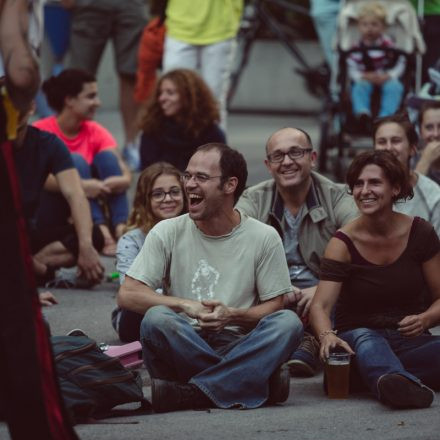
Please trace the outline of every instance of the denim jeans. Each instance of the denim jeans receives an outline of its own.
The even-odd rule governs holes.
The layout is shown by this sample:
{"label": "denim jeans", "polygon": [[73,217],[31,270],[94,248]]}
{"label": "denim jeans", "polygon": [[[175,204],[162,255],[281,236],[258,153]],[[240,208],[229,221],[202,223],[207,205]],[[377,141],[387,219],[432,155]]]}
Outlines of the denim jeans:
{"label": "denim jeans", "polygon": [[[381,99],[378,117],[388,116],[394,114],[398,109],[402,99],[404,88],[400,81],[394,79],[390,79],[381,85]],[[352,84],[351,95],[353,109],[353,113],[356,115],[363,113],[371,114],[371,96],[374,89],[374,85],[368,81],[362,80]]]}
{"label": "denim jeans", "polygon": [[[36,224],[38,229],[62,226],[68,223],[68,219],[71,214],[69,205],[61,193],[56,192],[43,191],[40,197],[40,202],[36,216]],[[74,165],[82,179],[98,178],[102,180],[110,176],[122,175],[117,158],[111,151],[102,151],[95,156],[93,163],[89,165],[82,156],[74,153],[71,154]],[[108,196],[106,200],[110,209],[111,217],[111,224],[115,226],[120,223],[124,223],[128,217],[128,200],[125,192]],[[101,207],[96,199],[89,199],[93,222],[95,224],[101,224],[106,223],[105,217]]]}
{"label": "denim jeans", "polygon": [[[96,155],[91,165],[88,164],[83,157],[73,152],[72,157],[74,164],[78,171],[82,179],[86,179],[97,178],[101,180],[111,176],[122,176],[122,171],[119,165],[117,157],[110,151],[103,150]],[[125,192],[117,194],[113,194],[106,197],[106,201],[110,210],[111,220],[112,227],[120,223],[125,223],[128,217],[128,200]],[[101,224],[106,223],[105,217],[102,208],[96,199],[89,199],[94,224]]]}
{"label": "denim jeans", "polygon": [[235,37],[210,44],[202,45],[195,45],[188,43],[166,36],[163,61],[163,71],[167,72],[173,69],[180,68],[185,68],[195,70],[199,70],[200,74],[209,87],[219,103],[221,124],[222,129],[226,132],[226,120],[227,114],[226,101],[230,78],[236,46],[236,42]]}
{"label": "denim jeans", "polygon": [[334,58],[337,53],[334,48],[334,44],[336,35],[338,17],[341,6],[341,0],[310,0],[310,11],[319,40],[327,63],[332,69],[335,67]]}
{"label": "denim jeans", "polygon": [[297,347],[303,337],[303,327],[298,317],[290,310],[277,311],[263,318],[251,332],[244,336],[238,336],[230,331],[224,330],[218,333],[202,331],[198,331],[191,326],[186,319],[165,306],[154,306],[147,311],[141,325],[141,340],[144,360],[151,377],[190,383],[194,384],[202,391],[220,408],[229,408],[237,406],[243,408],[255,408],[261,406],[267,400],[269,393],[269,378],[276,368],[288,359],[289,354]]}
{"label": "denim jeans", "polygon": [[437,390],[440,390],[440,336],[433,336],[427,333],[414,337],[403,337],[397,330],[381,329],[359,328],[339,333],[339,337],[347,342],[356,353],[354,360],[362,379],[372,392],[378,397],[377,381],[383,375],[392,373],[402,375],[415,382]]}

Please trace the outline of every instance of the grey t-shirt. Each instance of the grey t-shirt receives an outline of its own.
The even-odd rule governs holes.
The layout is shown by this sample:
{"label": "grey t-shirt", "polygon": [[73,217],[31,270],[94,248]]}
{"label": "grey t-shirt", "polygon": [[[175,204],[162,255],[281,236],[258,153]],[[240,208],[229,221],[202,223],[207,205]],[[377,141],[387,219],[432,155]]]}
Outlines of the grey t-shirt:
{"label": "grey t-shirt", "polygon": [[418,177],[417,183],[413,189],[414,193],[414,197],[412,199],[405,201],[397,201],[394,206],[395,211],[412,216],[418,216],[426,220],[432,224],[438,236],[440,236],[440,186],[432,180],[425,176],[418,173],[416,173]]}
{"label": "grey t-shirt", "polygon": [[303,205],[297,215],[293,216],[291,212],[285,207],[284,210],[284,215],[286,223],[284,243],[285,252],[291,281],[294,286],[300,288],[306,288],[317,285],[319,281],[305,263],[299,249],[299,242],[298,240],[299,230],[302,218]]}
{"label": "grey t-shirt", "polygon": [[140,228],[136,228],[127,232],[118,240],[116,254],[116,268],[119,273],[119,281],[121,286],[125,278],[125,275],[142,247],[145,240],[146,235]]}
{"label": "grey t-shirt", "polygon": [[263,301],[269,300],[292,290],[282,242],[274,228],[241,214],[241,222],[229,234],[222,236],[208,236],[201,232],[187,214],[182,216],[160,222],[150,231],[140,252],[128,271],[127,275],[146,284],[153,289],[162,286],[169,286],[164,290],[164,294],[199,301],[203,299],[215,299],[230,307],[239,308],[249,308]]}

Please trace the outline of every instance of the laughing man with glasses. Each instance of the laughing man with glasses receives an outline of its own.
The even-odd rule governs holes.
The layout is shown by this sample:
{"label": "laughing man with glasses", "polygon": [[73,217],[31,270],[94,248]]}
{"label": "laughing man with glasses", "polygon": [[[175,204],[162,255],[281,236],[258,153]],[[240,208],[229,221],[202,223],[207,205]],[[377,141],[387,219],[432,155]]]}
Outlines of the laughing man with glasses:
{"label": "laughing man with glasses", "polygon": [[[285,295],[285,307],[294,308],[303,319],[307,319],[309,308],[318,283],[319,264],[327,243],[337,230],[358,215],[353,199],[338,185],[313,170],[316,164],[317,154],[313,149],[311,139],[305,131],[295,128],[284,128],[271,135],[266,144],[266,166],[273,178],[246,189],[236,206],[238,210],[275,227],[282,238],[292,283],[296,293]],[[312,335],[306,332],[303,342],[288,362],[291,374],[297,376],[314,376],[319,365],[318,343]]]}
{"label": "laughing man with glasses", "polygon": [[[152,381],[152,407],[157,412],[206,407],[233,408],[255,408],[267,403],[284,402],[289,394],[289,369],[283,364],[302,339],[303,327],[297,315],[290,310],[282,310],[284,294],[292,292],[292,288],[281,239],[273,228],[233,209],[235,204],[245,188],[247,176],[246,162],[240,153],[223,144],[211,143],[198,148],[191,158],[182,179],[188,204],[188,214],[160,222],[148,233],[141,251],[128,271],[118,295],[119,306],[144,315],[140,331],[144,359]],[[156,294],[154,289],[164,285],[164,295]]]}

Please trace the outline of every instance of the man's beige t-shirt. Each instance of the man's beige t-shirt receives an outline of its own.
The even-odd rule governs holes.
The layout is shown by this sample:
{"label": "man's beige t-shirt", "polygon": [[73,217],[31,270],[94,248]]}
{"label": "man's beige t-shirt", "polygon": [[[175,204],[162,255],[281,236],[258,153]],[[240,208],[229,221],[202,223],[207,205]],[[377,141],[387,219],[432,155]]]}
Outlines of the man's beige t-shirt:
{"label": "man's beige t-shirt", "polygon": [[239,308],[248,308],[262,302],[291,291],[291,284],[283,247],[281,240],[275,229],[243,214],[239,225],[234,228],[231,233],[224,236],[214,237],[203,234],[187,214],[179,217],[161,221],[148,234],[141,250],[128,271],[127,275],[146,284],[153,289],[168,285],[163,294],[200,301],[204,299],[215,299],[230,307]]}

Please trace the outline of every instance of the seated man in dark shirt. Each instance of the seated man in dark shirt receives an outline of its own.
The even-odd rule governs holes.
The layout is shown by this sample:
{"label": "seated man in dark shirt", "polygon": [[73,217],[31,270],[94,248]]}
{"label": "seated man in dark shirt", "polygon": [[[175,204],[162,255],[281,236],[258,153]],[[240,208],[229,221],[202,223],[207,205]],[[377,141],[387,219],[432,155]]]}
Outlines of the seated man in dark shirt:
{"label": "seated man in dark shirt", "polygon": [[[54,135],[40,130],[27,124],[31,111],[20,117],[17,138],[14,142],[14,157],[18,176],[21,188],[24,216],[27,222],[34,268],[40,281],[52,279],[56,267],[78,265],[79,274],[92,284],[99,282],[103,274],[103,268],[100,262],[97,250],[103,247],[103,238],[98,228],[93,228],[90,211],[89,204],[81,186],[79,175],[74,166],[69,151],[62,141]],[[49,230],[42,230],[37,227],[34,218],[38,205],[41,192],[45,186],[47,180],[52,190],[60,190],[70,207],[73,224],[67,224],[62,227]],[[48,179],[49,175],[54,175],[54,179]]]}

